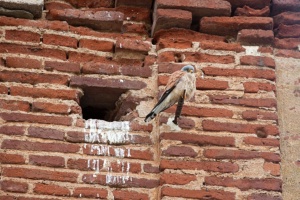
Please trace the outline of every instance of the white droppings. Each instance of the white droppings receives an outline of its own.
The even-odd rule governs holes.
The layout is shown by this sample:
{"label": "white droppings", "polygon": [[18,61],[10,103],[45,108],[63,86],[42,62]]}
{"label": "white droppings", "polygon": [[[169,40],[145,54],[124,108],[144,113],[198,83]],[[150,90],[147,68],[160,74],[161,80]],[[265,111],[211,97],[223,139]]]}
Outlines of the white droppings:
{"label": "white droppings", "polygon": [[243,46],[243,49],[244,47],[246,51],[246,55],[250,55],[259,56],[260,54],[260,52],[258,52],[259,46]]}
{"label": "white droppings", "polygon": [[120,42],[119,47],[122,48],[122,44]]}
{"label": "white droppings", "polygon": [[172,131],[181,131],[181,128],[177,125],[173,123],[172,118],[169,118],[167,124],[170,128]]}

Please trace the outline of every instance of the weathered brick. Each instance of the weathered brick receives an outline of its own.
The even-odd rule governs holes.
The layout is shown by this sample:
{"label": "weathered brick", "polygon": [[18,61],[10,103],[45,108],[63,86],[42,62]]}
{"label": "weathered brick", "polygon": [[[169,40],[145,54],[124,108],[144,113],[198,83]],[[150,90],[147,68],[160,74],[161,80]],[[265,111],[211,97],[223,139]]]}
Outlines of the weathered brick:
{"label": "weathered brick", "polygon": [[240,30],[237,35],[237,42],[244,45],[273,45],[274,41],[274,34],[272,30],[268,30],[252,29],[242,29],[244,30]]}
{"label": "weathered brick", "polygon": [[245,5],[255,9],[261,9],[267,6],[269,7],[270,5],[270,1],[268,0],[250,0],[252,1],[246,0],[225,0],[229,2],[230,2],[230,3],[234,9],[238,7],[243,7]]}
{"label": "weathered brick", "polygon": [[42,68],[42,64],[40,60],[28,58],[14,57],[10,57],[10,56],[6,58],[6,67],[15,68],[21,68],[36,69],[40,69]]}
{"label": "weathered brick", "polygon": [[265,162],[263,166],[264,170],[274,176],[280,176],[280,164],[278,164],[270,162]]}
{"label": "weathered brick", "polygon": [[14,154],[0,153],[0,163],[5,164],[25,164],[25,158],[21,155]]}
{"label": "weathered brick", "polygon": [[274,91],[274,92],[276,91],[276,87],[275,85],[270,83],[256,82],[245,82],[243,83],[244,89],[244,91],[248,93],[256,93],[260,91],[268,91],[266,92]]}
{"label": "weathered brick", "polygon": [[299,45],[300,45],[300,38],[282,38],[284,39],[275,38],[274,43],[274,47],[284,49],[292,49],[297,50]]}
{"label": "weathered brick", "polygon": [[6,149],[28,150],[33,151],[39,151],[54,152],[71,153],[75,153],[79,151],[80,147],[79,145],[71,144],[55,143],[51,143],[33,142],[29,141],[11,140],[7,139],[2,142],[1,148]]}
{"label": "weathered brick", "polygon": [[281,38],[299,38],[300,36],[300,25],[296,24],[292,25],[288,25],[280,24],[278,27],[278,28],[275,32],[276,37]]}
{"label": "weathered brick", "polygon": [[229,187],[235,187],[240,189],[243,191],[251,189],[260,189],[270,191],[282,191],[281,187],[282,183],[280,179],[269,178],[263,179],[234,179],[230,177],[222,177],[208,176],[210,177],[205,177],[205,184],[208,185],[222,186]]}
{"label": "weathered brick", "polygon": [[146,55],[151,49],[152,44],[148,41],[137,40],[124,38],[119,38],[116,42],[115,48],[115,52],[118,53],[124,51],[122,50],[129,51],[138,52]]}
{"label": "weathered brick", "polygon": [[293,58],[300,59],[300,52],[297,50],[296,50],[280,49],[275,52],[275,56],[280,57]]}
{"label": "weathered brick", "polygon": [[242,118],[248,120],[258,120],[256,119],[263,120],[276,120],[276,121],[278,120],[278,116],[277,113],[264,111],[251,110],[247,110],[242,112]]}
{"label": "weathered brick", "polygon": [[73,62],[78,62],[76,63],[85,62],[101,62],[106,63],[111,61],[111,59],[110,57],[106,57],[100,56],[94,54],[88,53],[84,53],[72,51],[70,51],[68,52],[69,58],[68,56],[68,61]]}
{"label": "weathered brick", "polygon": [[25,131],[25,127],[21,126],[7,125],[2,125],[0,128],[0,134],[11,135],[11,136],[14,135],[24,135]]}
{"label": "weathered brick", "polygon": [[[67,167],[70,169],[74,169],[83,171],[94,170],[95,168],[94,164],[93,166],[93,161],[97,161],[95,160],[79,159],[68,159],[67,162]],[[101,159],[97,159],[98,164],[99,162],[99,167],[101,167],[103,166],[103,162],[105,162]],[[90,167],[88,163],[90,162]]]}
{"label": "weathered brick", "polygon": [[54,58],[62,60],[66,60],[66,52],[62,51],[63,50],[56,49],[44,48],[39,46],[35,46],[16,44],[4,43],[0,43],[0,53],[11,53],[20,54],[33,55],[37,56]]}
{"label": "weathered brick", "polygon": [[102,1],[94,0],[65,0],[68,2],[72,5],[77,8],[86,8],[84,7],[93,8],[108,7],[112,7],[113,6],[113,2],[115,1],[111,0],[100,0]]}
{"label": "weathered brick", "polygon": [[29,163],[35,165],[39,166],[54,167],[64,167],[65,165],[65,161],[63,157],[57,156],[47,156],[33,155],[29,155]]}
{"label": "weathered brick", "polygon": [[25,193],[28,191],[28,184],[23,182],[19,182],[7,180],[3,180],[0,182],[1,190],[8,192]]}
{"label": "weathered brick", "polygon": [[240,63],[243,65],[249,65],[264,66],[272,68],[275,68],[275,62],[273,58],[269,57],[257,56],[253,56],[248,55],[240,57]]}
{"label": "weathered brick", "polygon": [[171,39],[167,38],[168,39],[161,38],[156,45],[157,45],[157,50],[160,50],[166,48],[184,49],[185,49],[193,47],[192,46],[192,41],[190,41],[182,39],[173,39],[175,38]]}
{"label": "weathered brick", "polygon": [[49,195],[60,196],[70,196],[70,190],[68,188],[52,184],[38,183],[37,183],[33,189],[34,193],[39,194]]}
{"label": "weathered brick", "polygon": [[40,37],[41,37],[39,33],[29,31],[13,30],[6,30],[5,33],[5,39],[8,40],[14,40],[27,42],[38,43],[40,42]]}
{"label": "weathered brick", "polygon": [[240,30],[247,29],[253,29],[272,30],[273,28],[273,19],[269,17],[250,17],[237,16],[233,17],[203,17],[200,22],[200,32],[216,35],[231,36],[235,37],[238,33]]}
{"label": "weathered brick", "polygon": [[117,200],[127,199],[138,200],[148,200],[150,199],[148,195],[149,194],[132,191],[124,190],[114,190],[113,193],[114,199]]}
{"label": "weathered brick", "polygon": [[268,17],[270,14],[270,10],[269,6],[265,6],[264,8],[260,9],[254,9],[246,5],[245,6],[241,8],[242,7],[239,7],[236,9],[234,14],[237,16],[247,16],[256,17],[254,16],[261,17]]}
{"label": "weathered brick", "polygon": [[236,43],[228,43],[220,41],[217,41],[205,40],[201,42],[200,43],[200,47],[205,50],[207,49],[218,50],[232,51],[239,52],[244,52],[245,50],[240,44]]}
{"label": "weathered brick", "polygon": [[26,101],[10,100],[0,99],[0,109],[6,110],[17,111],[22,111],[29,112],[30,110],[30,103]]}
{"label": "weathered brick", "polygon": [[25,178],[37,180],[49,180],[53,181],[70,182],[74,183],[77,182],[78,174],[69,172],[65,172],[49,170],[34,169],[15,167],[4,167],[2,168],[3,172],[2,175],[6,177]]}
{"label": "weathered brick", "polygon": [[144,167],[143,168],[144,172],[149,173],[156,173],[156,174],[160,172],[160,170],[158,166],[155,166],[151,164],[144,164]]}
{"label": "weathered brick", "polygon": [[95,198],[107,199],[108,191],[105,189],[98,188],[86,187],[79,187],[75,188],[73,193],[72,195],[73,197],[84,198],[92,198],[97,199]]}
{"label": "weathered brick", "polygon": [[[219,122],[211,120],[203,120],[202,124],[203,130],[210,131],[227,131],[237,133],[242,133],[259,134],[270,135],[278,135],[279,133],[278,127],[275,125],[270,125],[253,124],[239,123]],[[264,133],[259,133],[262,132]]]}
{"label": "weathered brick", "polygon": [[197,152],[192,148],[187,146],[171,146],[169,147],[165,150],[162,151],[162,155],[165,156],[174,156],[179,157],[177,156],[191,157],[195,157],[197,156]]}
{"label": "weathered brick", "polygon": [[236,150],[218,149],[205,149],[203,155],[208,158],[221,159],[247,159],[262,158],[266,160],[266,161],[275,162],[280,162],[280,155],[275,153],[267,152],[248,151],[244,150]]}
{"label": "weathered brick", "polygon": [[[115,10],[120,12],[124,13],[124,19],[132,21],[143,22],[148,23],[146,24],[151,24],[151,17],[152,11],[151,13],[151,8],[140,7],[124,6],[119,6],[121,7],[116,7]],[[136,1],[135,4],[138,3],[143,3],[147,1]],[[127,24],[123,24],[123,28],[121,29],[124,29],[124,25],[126,25]],[[134,1],[129,1],[132,2]],[[152,6],[151,4],[150,7]],[[153,0],[149,0],[151,1]]]}
{"label": "weathered brick", "polygon": [[70,100],[79,101],[80,92],[76,90],[72,89],[73,90],[67,89],[57,89],[45,88],[31,87],[15,86],[11,86],[10,89],[10,94],[14,96],[24,96],[36,98],[54,98]]}
{"label": "weathered brick", "polygon": [[55,1],[53,2],[44,2],[44,8],[45,10],[58,9],[69,9],[74,7],[66,2],[63,2]]}
{"label": "weathered brick", "polygon": [[191,182],[196,180],[197,179],[195,175],[182,174],[166,173],[164,174],[162,174],[160,178],[160,185],[168,184],[175,185],[185,185]]}
{"label": "weathered brick", "polygon": [[0,94],[8,94],[8,87],[4,85],[0,85]]}
{"label": "weathered brick", "polygon": [[274,71],[273,70],[259,69],[229,69],[213,67],[205,67],[201,70],[206,74],[204,75],[217,76],[235,76],[239,77],[256,78],[266,79],[271,80],[275,80],[276,76]]}
{"label": "weathered brick", "polygon": [[71,125],[73,120],[72,119],[71,117],[59,116],[55,116],[55,117],[47,115],[41,115],[26,113],[8,113],[2,112],[1,114],[0,112],[0,117],[4,120],[8,122],[25,122],[34,123],[49,124],[62,125],[69,126]]}
{"label": "weathered brick", "polygon": [[142,1],[134,0],[116,0],[115,6],[117,7],[122,6],[131,6],[136,7],[134,6],[139,7],[145,7],[150,9],[152,5],[153,0],[146,0]]}
{"label": "weathered brick", "polygon": [[259,194],[254,193],[250,195],[249,195],[247,199],[248,200],[282,200],[282,197],[280,196],[273,196],[268,194],[262,193],[257,193]]}
{"label": "weathered brick", "polygon": [[201,135],[185,133],[165,132],[160,135],[160,140],[176,140],[180,141],[184,144],[195,144],[201,146],[207,145],[226,146],[235,146],[235,141],[233,137],[219,137],[215,136]]}
{"label": "weathered brick", "polygon": [[124,33],[128,33],[138,35],[138,34],[144,36],[144,37],[148,37],[148,30],[149,28],[143,23],[144,24],[132,23],[127,23],[123,24],[122,28],[122,32]]}
{"label": "weathered brick", "polygon": [[284,13],[280,13],[280,14],[273,17],[274,23],[274,27],[276,28],[281,24],[288,25],[299,24],[300,22],[300,13],[298,12],[282,12]]}
{"label": "weathered brick", "polygon": [[81,69],[80,70],[80,65],[79,63],[65,62],[49,61],[45,61],[45,66],[44,68],[49,71],[57,70],[58,71],[67,72],[76,73],[80,73]]}
{"label": "weathered brick", "polygon": [[[195,126],[195,121],[192,119],[185,117],[181,116],[178,120],[177,122],[179,127],[183,129],[193,129]],[[168,119],[168,117],[160,116],[159,121],[160,125],[164,123],[167,124],[168,122],[169,117]],[[172,107],[171,109],[173,109]]]}
{"label": "weathered brick", "polygon": [[160,163],[160,168],[161,170],[170,169],[183,169],[198,170],[202,170],[212,172],[232,173],[236,172],[239,170],[239,166],[236,164],[228,162],[224,162],[204,161],[199,161],[201,162],[193,161],[182,161],[166,160],[162,159]]}
{"label": "weathered brick", "polygon": [[170,0],[155,0],[154,10],[156,10],[160,8],[167,9],[179,9],[186,10],[192,12],[193,17],[197,20],[205,16],[230,16],[231,12],[231,7],[230,3],[226,2],[227,1],[213,0],[204,0],[196,2],[197,1],[188,0],[190,1],[182,0],[178,0],[174,1]]}
{"label": "weathered brick", "polygon": [[273,0],[272,3],[272,15],[274,15],[278,14],[282,12],[289,11],[298,12],[300,8],[300,3],[298,1],[292,0],[287,0],[283,1],[279,0]]}
{"label": "weathered brick", "polygon": [[225,199],[230,200],[234,200],[235,198],[235,193],[231,192],[227,192],[222,190],[216,190],[212,189],[206,190],[194,190],[178,188],[164,187],[163,187],[161,191],[161,195],[163,196],[178,197],[186,198],[199,199],[203,199],[208,198],[217,200],[221,200]]}
{"label": "weathered brick", "polygon": [[157,9],[154,14],[154,17],[152,27],[151,35],[153,36],[155,32],[156,32],[161,29],[169,29],[174,27],[181,28],[189,29],[191,25],[192,21],[192,13],[188,11],[184,10],[176,9]]}
{"label": "weathered brick", "polygon": [[54,103],[50,103],[44,102],[34,101],[32,105],[32,111],[37,112],[51,113],[58,114],[66,114],[70,113],[71,110],[69,105],[64,104]]}
{"label": "weathered brick", "polygon": [[64,46],[68,47],[77,48],[77,39],[73,37],[68,36],[64,36],[55,34],[43,34],[43,43],[45,44],[59,46]]}
{"label": "weathered brick", "polygon": [[110,41],[104,41],[88,39],[80,39],[79,42],[79,47],[81,48],[85,48],[98,51],[111,52],[113,52],[114,48],[114,43]]}
{"label": "weathered brick", "polygon": [[124,14],[120,12],[112,11],[91,11],[87,10],[69,9],[62,10],[56,9],[58,10],[52,9],[54,10],[50,10],[46,17],[50,20],[57,20],[66,21],[70,24],[76,26],[86,26],[97,30],[116,31],[121,31],[121,29],[123,22]]}
{"label": "weathered brick", "polygon": [[47,139],[60,140],[64,140],[64,132],[56,129],[51,128],[39,127],[34,126],[30,126],[28,129],[28,136],[33,137]]}

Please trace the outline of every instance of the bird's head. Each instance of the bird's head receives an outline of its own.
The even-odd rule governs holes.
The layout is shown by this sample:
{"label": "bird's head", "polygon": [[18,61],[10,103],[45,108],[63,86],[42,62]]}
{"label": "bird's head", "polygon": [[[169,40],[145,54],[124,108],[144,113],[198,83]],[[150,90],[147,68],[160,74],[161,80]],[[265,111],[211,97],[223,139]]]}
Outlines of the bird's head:
{"label": "bird's head", "polygon": [[180,70],[183,71],[190,73],[194,73],[195,70],[193,66],[191,65],[187,65],[185,66]]}

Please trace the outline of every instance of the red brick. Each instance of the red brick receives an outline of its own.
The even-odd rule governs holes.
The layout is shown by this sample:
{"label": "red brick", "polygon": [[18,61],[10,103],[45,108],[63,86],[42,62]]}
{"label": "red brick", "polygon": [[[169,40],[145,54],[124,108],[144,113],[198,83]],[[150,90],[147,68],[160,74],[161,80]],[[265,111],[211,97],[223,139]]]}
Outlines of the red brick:
{"label": "red brick", "polygon": [[70,196],[70,194],[71,194],[69,189],[65,187],[60,186],[51,184],[37,183],[33,189],[33,192],[37,194],[51,195],[58,196]]}
{"label": "red brick", "polygon": [[276,154],[277,153],[265,152],[250,151],[242,150],[236,150],[218,149],[205,149],[203,155],[208,158],[221,159],[247,159],[262,158],[266,160],[266,161],[275,162],[280,162],[280,155]]}
{"label": "red brick", "polygon": [[165,156],[173,156],[180,157],[178,156],[191,157],[196,157],[198,155],[196,151],[193,148],[185,146],[171,146],[169,147],[165,150],[162,151],[162,155]]}
{"label": "red brick", "polygon": [[116,177],[115,180],[109,181],[107,181],[107,179],[106,175],[96,175],[96,176],[92,174],[84,174],[82,180],[83,178],[83,182],[92,184],[96,184],[112,186],[117,187],[136,188],[155,188],[159,186],[159,180],[147,178],[142,178],[130,177],[130,180],[126,180],[126,179],[123,181],[122,177],[118,176],[111,175],[112,177],[110,178],[114,179],[114,177]]}
{"label": "red brick", "polygon": [[284,49],[291,49],[298,50],[298,46],[300,45],[300,38],[282,38],[284,39],[275,38],[274,45],[274,47]]}
{"label": "red brick", "polygon": [[7,57],[6,60],[6,67],[15,68],[19,68],[36,69],[40,69],[42,68],[42,64],[40,60],[28,58],[14,57]]}
{"label": "red brick", "polygon": [[63,157],[55,156],[47,156],[33,155],[29,155],[29,163],[33,165],[41,166],[52,167],[64,167],[65,165],[65,161]]}
{"label": "red brick", "polygon": [[154,174],[160,173],[160,170],[158,166],[155,166],[151,164],[144,164],[143,170],[145,171],[143,172],[150,173],[156,173]]}
{"label": "red brick", "polygon": [[239,53],[240,52],[244,52],[245,50],[240,44],[236,43],[228,43],[220,41],[217,41],[205,40],[200,43],[200,47],[205,50],[209,49],[216,50],[234,51]]}
{"label": "red brick", "polygon": [[258,93],[260,91],[268,91],[266,92],[274,91],[274,92],[276,91],[276,87],[275,85],[270,83],[254,82],[245,82],[243,83],[244,89],[244,91],[248,93]]}
{"label": "red brick", "polygon": [[28,136],[33,137],[46,139],[63,140],[64,140],[64,132],[62,131],[56,130],[56,129],[41,127],[30,126],[28,129]]}
{"label": "red brick", "polygon": [[237,16],[233,17],[203,17],[200,22],[200,32],[216,35],[231,36],[235,37],[237,35],[240,30],[247,29],[253,29],[272,30],[273,28],[273,19],[269,17],[248,17]]}
{"label": "red brick", "polygon": [[280,49],[275,52],[275,56],[280,57],[293,58],[300,59],[300,52],[297,50],[296,50]]}
{"label": "red brick", "polygon": [[4,85],[0,85],[0,94],[8,94],[8,87],[7,87]]}
{"label": "red brick", "polygon": [[108,191],[105,189],[98,188],[86,187],[77,187],[79,188],[75,188],[72,196],[74,197],[83,198],[92,198],[97,199],[95,198],[107,199]]}
{"label": "red brick", "polygon": [[110,41],[104,41],[88,39],[80,39],[79,42],[79,47],[81,48],[85,48],[98,51],[111,52],[113,52],[114,48],[114,43]]}
{"label": "red brick", "polygon": [[77,63],[84,62],[101,62],[106,63],[111,61],[111,58],[108,57],[98,56],[94,54],[84,53],[77,52],[71,51],[69,51],[68,54],[69,55],[68,60],[71,62],[79,62]]}
{"label": "red brick", "polygon": [[65,2],[57,2],[53,1],[55,2],[45,2],[44,4],[45,10],[58,9],[68,9],[73,8],[73,6]]}
{"label": "red brick", "polygon": [[188,41],[183,39],[171,39],[167,38],[167,39],[162,38],[160,39],[159,40],[157,44],[157,50],[162,50],[160,49],[168,48],[183,49],[192,48],[192,41]]}
{"label": "red brick", "polygon": [[14,154],[0,153],[0,163],[5,164],[25,164],[25,158],[21,155]]}
{"label": "red brick", "polygon": [[300,3],[298,1],[292,0],[287,0],[283,1],[279,0],[273,0],[272,3],[272,15],[274,15],[278,14],[282,12],[291,11],[298,12],[300,8]]}
{"label": "red brick", "polygon": [[86,8],[84,7],[93,8],[108,7],[112,7],[113,6],[113,2],[115,1],[111,0],[100,0],[102,1],[94,0],[65,0],[75,7],[80,8]]}
{"label": "red brick", "polygon": [[191,25],[192,21],[192,13],[188,11],[184,10],[176,9],[158,9],[154,11],[153,18],[154,16],[152,27],[151,35],[153,36],[155,32],[156,32],[161,29],[169,29],[174,27],[181,28],[189,29]]}
{"label": "red brick", "polygon": [[145,7],[150,9],[152,5],[153,0],[146,0],[142,1],[134,0],[116,0],[116,7],[122,6],[126,6],[141,7]]}
{"label": "red brick", "polygon": [[[116,7],[115,10],[120,12],[124,13],[124,19],[132,21],[143,22],[144,22],[147,24],[151,24],[151,9],[149,8],[138,7],[120,6],[121,7]],[[135,4],[136,6],[136,3],[142,3],[146,1],[136,1]],[[124,29],[124,25],[127,25],[125,24],[124,23],[122,29]],[[129,1],[132,2],[134,1]],[[152,6],[151,4],[150,7]],[[153,0],[149,0],[151,1]]]}
{"label": "red brick", "polygon": [[276,108],[277,104],[277,103],[276,99],[270,99],[272,98],[267,99],[263,99],[243,98],[232,97],[226,96],[219,95],[215,96],[210,96],[210,99],[212,103],[222,104],[226,104],[239,105],[251,107],[268,107],[272,108],[272,107]]}
{"label": "red brick", "polygon": [[211,79],[203,79],[197,78],[196,81],[196,88],[199,90],[224,90],[228,89],[229,85],[228,86],[228,81],[223,81]]}
{"label": "red brick", "polygon": [[268,194],[262,193],[257,194],[253,193],[254,194],[249,195],[247,199],[248,200],[282,200],[282,197],[280,196],[273,196]]}
{"label": "red brick", "polygon": [[56,20],[65,21],[72,25],[77,26],[86,26],[97,30],[116,31],[120,33],[123,22],[124,14],[120,12],[112,11],[91,11],[87,10],[69,9],[61,10],[57,9],[56,11],[55,9],[49,11],[46,16],[48,20]]}
{"label": "red brick", "polygon": [[270,10],[269,6],[267,6],[261,9],[254,9],[246,5],[245,6],[241,8],[242,7],[239,7],[236,9],[234,14],[237,16],[247,16],[256,17],[254,16],[261,17],[268,17],[270,14]]}
{"label": "red brick", "polygon": [[72,89],[73,90],[67,89],[57,89],[45,88],[29,87],[15,86],[11,86],[10,89],[10,94],[13,96],[23,96],[37,98],[55,98],[69,100],[79,101],[79,91]]}
{"label": "red brick", "polygon": [[148,29],[146,25],[144,24],[127,23],[122,26],[122,32],[125,33],[136,34],[136,35],[138,34],[143,36],[148,37]]}
{"label": "red brick", "polygon": [[146,124],[148,125],[141,124],[136,121],[132,121],[130,124],[130,131],[138,131],[151,132],[153,129],[153,125],[151,124]]}
{"label": "red brick", "polygon": [[27,122],[32,123],[51,124],[60,125],[71,126],[73,121],[71,117],[59,116],[55,116],[55,117],[47,115],[42,115],[23,113],[8,113],[2,112],[1,114],[0,112],[0,117],[4,120],[8,122]]}
{"label": "red brick", "polygon": [[[79,159],[68,159],[67,162],[67,167],[70,169],[74,169],[83,171],[94,170],[95,170],[95,166],[92,164],[91,163],[89,167],[89,162],[92,163],[92,161],[97,161],[95,160]],[[103,164],[103,160],[99,159],[97,159],[98,164],[99,162],[99,167],[102,168]]]}
{"label": "red brick", "polygon": [[278,164],[270,162],[265,162],[263,167],[265,171],[269,173],[274,176],[280,176],[280,164]]}
{"label": "red brick", "polygon": [[11,136],[13,135],[17,136],[18,135],[24,135],[25,131],[25,127],[21,126],[7,125],[2,125],[0,128],[0,134],[11,135]]}
{"label": "red brick", "polygon": [[245,5],[255,9],[261,9],[267,6],[270,6],[270,1],[268,0],[249,0],[251,1],[247,0],[225,0],[229,2],[230,2],[230,3],[234,9],[238,7],[243,7]]}
{"label": "red brick", "polygon": [[[178,122],[177,122],[179,127],[183,129],[193,129],[195,126],[195,121],[192,119],[185,117],[181,116],[178,120]],[[168,122],[169,117],[168,119],[168,117],[160,116],[159,121],[160,125],[164,123],[167,124]],[[171,109],[173,109],[172,107]]]}
{"label": "red brick", "polygon": [[37,180],[47,180],[65,182],[70,182],[74,183],[77,182],[78,174],[69,172],[54,171],[48,170],[33,169],[25,168],[8,167],[4,167],[2,168],[3,172],[2,174],[5,178],[6,177],[25,178]]}
{"label": "red brick", "polygon": [[239,123],[219,122],[211,120],[204,120],[202,123],[203,130],[208,131],[225,131],[237,133],[241,133],[258,134],[263,134],[259,132],[264,132],[265,135],[278,135],[279,133],[278,127],[275,125],[267,125],[255,124]]}
{"label": "red brick", "polygon": [[[125,169],[124,171],[124,166],[126,166],[126,171],[133,173],[140,173],[141,171],[141,163],[132,163],[123,161],[121,165],[118,161],[116,162],[111,162],[111,167],[112,172],[115,172],[124,173]],[[129,171],[127,167],[127,166],[130,166]],[[108,169],[107,171],[109,171]]]}
{"label": "red brick", "polygon": [[154,6],[154,10],[155,10],[159,8],[170,9],[179,9],[186,10],[192,12],[193,16],[194,19],[195,17],[197,21],[198,20],[202,17],[207,16],[230,16],[231,12],[231,4],[225,1],[215,0],[203,0],[198,2],[194,1],[176,0],[177,1],[167,0],[157,0]]}
{"label": "red brick", "polygon": [[63,50],[56,49],[44,48],[39,46],[35,46],[16,44],[4,43],[0,43],[0,53],[10,53],[21,54],[38,56],[45,57],[54,58],[62,60],[66,60],[66,52],[62,51]]}
{"label": "red brick", "polygon": [[274,22],[274,26],[275,28],[279,26],[281,24],[288,25],[299,24],[300,22],[300,13],[298,12],[282,12],[284,13],[280,13],[280,14],[273,17]]}
{"label": "red brick", "polygon": [[278,116],[277,113],[264,111],[259,111],[247,110],[242,112],[242,118],[248,120],[258,120],[256,119],[263,120],[276,120],[276,121],[278,120]]}
{"label": "red brick", "polygon": [[17,182],[8,180],[4,180],[0,182],[1,190],[8,192],[25,193],[28,191],[28,185],[27,183]]}
{"label": "red brick", "polygon": [[114,190],[113,193],[114,199],[117,200],[129,199],[134,200],[148,200],[150,199],[148,195],[149,194],[132,191],[122,190]]}
{"label": "red brick", "polygon": [[268,30],[252,29],[243,29],[238,32],[237,38],[237,42],[244,45],[273,45],[274,41],[274,34],[272,30]]}
{"label": "red brick", "polygon": [[260,189],[270,191],[282,191],[281,184],[282,186],[282,181],[279,179],[270,178],[262,179],[234,179],[230,177],[219,177],[212,176],[208,177],[205,177],[205,184],[208,185],[220,186],[229,187],[235,187],[240,189],[243,191],[253,189]]}
{"label": "red brick", "polygon": [[259,46],[258,51],[258,52],[263,53],[268,53],[273,54],[273,52],[274,48],[270,46]]}
{"label": "red brick", "polygon": [[121,52],[124,50],[127,50],[135,52],[139,52],[146,55],[151,50],[151,46],[152,46],[150,42],[146,41],[138,40],[134,39],[120,38],[116,41],[115,50],[116,53]]}
{"label": "red brick", "polygon": [[160,185],[168,184],[175,185],[184,185],[188,184],[193,181],[197,180],[196,176],[194,175],[183,174],[179,174],[165,173],[166,174],[162,174],[160,178]]}
{"label": "red brick", "polygon": [[235,198],[235,193],[223,191],[224,190],[216,190],[212,189],[206,190],[194,190],[178,188],[164,187],[163,187],[161,191],[161,195],[163,196],[178,197],[186,198],[199,199],[206,199],[206,198],[218,200],[224,200],[222,199],[230,200],[234,200]]}
{"label": "red brick", "polygon": [[0,76],[0,80],[4,82],[17,82],[33,84],[45,83],[56,84],[67,85],[68,83],[69,77],[65,75],[53,74],[42,74],[31,72],[12,71],[2,70]]}
{"label": "red brick", "polygon": [[249,65],[264,66],[272,68],[275,68],[275,63],[274,59],[270,57],[256,56],[244,56],[240,57],[240,63],[243,65]]}
{"label": "red brick", "polygon": [[59,46],[64,46],[73,48],[77,48],[77,39],[69,36],[65,36],[53,34],[43,34],[43,43],[45,44]]}
{"label": "red brick", "polygon": [[17,111],[22,111],[29,112],[30,110],[30,103],[25,101],[11,100],[0,99],[0,109],[6,110]]}
{"label": "red brick", "polygon": [[160,168],[161,170],[170,169],[178,169],[185,170],[183,169],[197,170],[201,170],[213,172],[232,173],[236,172],[239,170],[239,166],[236,164],[228,162],[223,162],[203,161],[199,161],[201,162],[193,161],[182,161],[166,160],[162,159],[160,163]]}
{"label": "red brick", "polygon": [[58,114],[67,114],[71,111],[69,106],[65,104],[58,104],[42,102],[34,101],[32,105],[32,110],[35,112],[51,113]]}
{"label": "red brick", "polygon": [[235,146],[235,141],[233,137],[219,137],[215,136],[201,135],[185,133],[165,132],[160,135],[160,140],[177,140],[181,142],[183,143],[181,144],[195,144],[201,146],[207,145],[224,146]]}
{"label": "red brick", "polygon": [[259,69],[244,69],[246,68],[240,69],[229,69],[213,67],[205,67],[201,70],[206,74],[204,75],[215,76],[235,76],[239,77],[256,78],[266,79],[271,80],[275,80],[276,76],[274,71],[273,70]]}
{"label": "red brick", "polygon": [[137,90],[142,89],[147,86],[145,82],[135,80],[111,79],[102,79],[90,77],[85,77],[75,76],[71,77],[71,78],[70,86],[75,87],[81,87],[85,86],[90,87],[103,87],[121,89],[128,89]]}
{"label": "red brick", "polygon": [[71,144],[55,143],[51,143],[33,142],[29,141],[11,140],[8,139],[3,141],[1,147],[4,149],[13,149],[20,150],[39,151],[53,152],[70,153],[75,153],[79,151],[80,147],[79,145]]}
{"label": "red brick", "polygon": [[9,30],[6,30],[5,33],[5,39],[8,40],[14,40],[28,42],[39,43],[40,41],[40,34],[34,32],[28,31]]}
{"label": "red brick", "polygon": [[275,30],[276,33],[276,37],[281,38],[299,38],[300,36],[300,25],[296,24],[292,25],[287,25],[281,24],[278,26],[278,30]]}

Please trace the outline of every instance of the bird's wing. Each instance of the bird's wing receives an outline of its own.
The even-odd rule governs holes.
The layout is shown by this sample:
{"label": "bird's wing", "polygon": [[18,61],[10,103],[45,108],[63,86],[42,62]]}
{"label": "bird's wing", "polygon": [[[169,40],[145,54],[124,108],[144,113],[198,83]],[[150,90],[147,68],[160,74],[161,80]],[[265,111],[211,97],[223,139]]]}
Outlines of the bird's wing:
{"label": "bird's wing", "polygon": [[177,86],[175,85],[179,82],[180,78],[186,74],[186,72],[182,71],[177,71],[175,72],[171,75],[165,88],[164,91],[165,92],[175,86]]}

